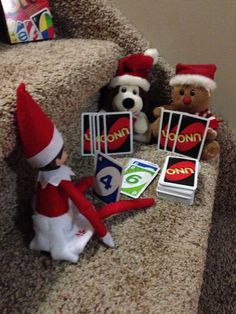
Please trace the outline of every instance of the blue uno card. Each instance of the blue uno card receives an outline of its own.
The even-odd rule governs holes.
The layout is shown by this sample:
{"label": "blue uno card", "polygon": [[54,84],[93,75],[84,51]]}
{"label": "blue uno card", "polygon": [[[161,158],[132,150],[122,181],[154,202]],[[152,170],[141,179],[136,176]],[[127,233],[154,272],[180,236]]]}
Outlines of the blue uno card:
{"label": "blue uno card", "polygon": [[96,165],[95,174],[95,181],[93,191],[94,194],[106,204],[110,203],[115,202],[119,199],[120,195],[120,191],[123,178],[123,168],[120,163],[112,158],[105,155],[99,152],[97,152],[95,156]]}

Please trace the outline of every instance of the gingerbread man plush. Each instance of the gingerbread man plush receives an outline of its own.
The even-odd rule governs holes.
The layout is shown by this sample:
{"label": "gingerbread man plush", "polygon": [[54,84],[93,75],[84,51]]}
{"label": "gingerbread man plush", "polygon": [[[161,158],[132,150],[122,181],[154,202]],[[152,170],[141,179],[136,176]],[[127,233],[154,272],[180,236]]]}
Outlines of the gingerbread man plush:
{"label": "gingerbread man plush", "polygon": [[[185,112],[199,116],[210,118],[210,122],[205,143],[201,157],[202,160],[210,160],[216,157],[219,153],[220,147],[217,138],[217,131],[220,121],[218,121],[210,110],[210,103],[212,91],[216,88],[216,84],[214,78],[216,67],[214,64],[200,64],[195,65],[189,64],[177,64],[176,69],[176,75],[170,80],[170,84],[172,87],[172,104],[163,106],[166,109],[177,111]],[[152,111],[156,119],[150,126],[150,133],[153,138],[157,139],[159,132],[160,119],[161,111],[161,107],[157,107]]]}

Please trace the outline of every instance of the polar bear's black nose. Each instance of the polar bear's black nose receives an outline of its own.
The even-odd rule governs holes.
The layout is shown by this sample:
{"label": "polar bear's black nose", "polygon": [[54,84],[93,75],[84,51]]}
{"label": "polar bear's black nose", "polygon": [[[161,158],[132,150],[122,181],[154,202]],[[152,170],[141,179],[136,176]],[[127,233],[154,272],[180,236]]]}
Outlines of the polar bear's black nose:
{"label": "polar bear's black nose", "polygon": [[133,99],[131,98],[127,98],[122,101],[123,106],[127,109],[131,109],[134,105],[135,104]]}

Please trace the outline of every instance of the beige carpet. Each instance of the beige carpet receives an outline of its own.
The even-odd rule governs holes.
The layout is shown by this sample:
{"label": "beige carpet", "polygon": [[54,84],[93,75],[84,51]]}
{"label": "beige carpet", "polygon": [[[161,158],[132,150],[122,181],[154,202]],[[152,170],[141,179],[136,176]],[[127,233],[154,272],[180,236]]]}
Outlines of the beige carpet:
{"label": "beige carpet", "polygon": [[[80,176],[91,173],[94,161],[81,158],[79,152],[80,116],[81,112],[94,109],[99,88],[106,84],[114,74],[118,58],[125,53],[145,50],[150,45],[107,0],[55,1],[53,3],[55,22],[61,38],[66,36],[67,40],[9,47],[4,45],[0,45],[0,120],[1,124],[0,161],[0,177],[1,181],[0,198],[0,312],[5,314],[24,313],[152,313],[157,314],[228,313],[235,313],[235,249],[236,161],[236,145],[235,138],[227,128],[223,128],[220,138],[222,149],[220,161],[220,170],[218,175],[218,161],[202,164],[199,186],[194,207],[157,200],[156,205],[151,208],[111,218],[107,223],[117,245],[117,249],[107,249],[94,237],[77,265],[53,262],[46,254],[34,254],[26,248],[32,236],[29,202],[33,189],[34,174],[22,159],[19,149],[14,121],[15,99],[15,88],[21,79],[26,82],[30,91],[44,109],[57,123],[65,138],[70,156],[69,163]],[[154,100],[158,103],[168,99],[169,90],[168,80],[172,70],[162,57],[152,73],[152,80],[158,81],[160,99]],[[136,146],[136,156],[162,164],[164,155],[157,152],[156,146]],[[155,196],[156,179],[145,194]],[[13,150],[16,142],[18,149]],[[73,40],[69,37],[82,38]]]}
{"label": "beige carpet", "polygon": [[[120,215],[109,220],[108,225],[117,245],[117,249],[107,249],[94,237],[77,264],[61,263],[52,262],[48,256],[43,254],[35,255],[23,245],[22,233],[17,229],[7,235],[3,241],[3,256],[1,256],[1,267],[3,286],[2,292],[4,296],[1,300],[1,306],[8,309],[9,313],[15,313],[22,308],[25,313],[184,313],[196,313],[202,280],[201,274],[203,270],[207,244],[207,239],[213,206],[215,179],[217,171],[217,163],[202,163],[199,188],[196,197],[195,206],[190,206],[157,200],[156,206],[148,209]],[[148,147],[138,145],[136,156],[162,164],[165,153],[157,153],[155,145]],[[23,227],[23,233],[25,237],[25,244],[29,242],[30,232],[30,226],[24,216],[24,222],[20,218],[18,227]],[[80,159],[80,174],[93,170],[93,160],[89,160],[89,169],[87,159]],[[145,195],[156,195],[155,190],[157,183],[157,178],[146,191]]]}
{"label": "beige carpet", "polygon": [[236,226],[236,136],[226,127],[224,127],[221,134],[221,157],[215,197],[215,201],[211,229],[209,237],[207,256],[199,305],[199,314],[222,314],[236,314],[236,232],[235,234]]}

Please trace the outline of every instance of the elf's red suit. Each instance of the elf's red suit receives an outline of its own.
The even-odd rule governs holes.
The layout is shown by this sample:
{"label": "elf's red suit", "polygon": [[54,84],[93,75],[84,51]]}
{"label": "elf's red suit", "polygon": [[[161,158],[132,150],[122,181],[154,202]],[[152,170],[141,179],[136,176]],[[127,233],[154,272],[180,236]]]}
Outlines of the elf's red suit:
{"label": "elf's red suit", "polygon": [[[63,140],[61,135],[51,121],[40,108],[25,89],[25,85],[21,84],[17,90],[17,118],[23,151],[26,158],[33,168],[42,168],[38,175],[35,208],[35,212],[33,216],[33,222],[35,233],[34,237],[30,244],[30,249],[41,250],[49,252],[54,260],[67,260],[72,262],[76,262],[87,243],[95,231],[104,243],[110,247],[114,247],[114,242],[103,221],[106,218],[113,214],[132,209],[150,206],[154,203],[154,199],[142,199],[116,202],[105,206],[97,211],[92,204],[83,194],[93,183],[93,178],[89,177],[85,178],[76,186],[71,182],[71,178],[74,174],[69,167],[63,165],[64,161],[62,157],[57,157],[58,153],[63,150]],[[61,162],[59,168],[53,170],[45,171],[45,167],[54,160],[58,160]]]}
{"label": "elf's red suit", "polygon": [[70,176],[74,174],[69,167],[62,165],[60,168],[52,171],[43,171],[39,172],[38,181],[38,185],[36,195],[36,206],[33,218],[35,232],[35,236],[30,245],[31,249],[47,251],[50,252],[53,258],[59,260],[68,260],[72,262],[76,262],[87,243],[93,234],[95,229],[100,238],[109,246],[115,246],[102,220],[112,215],[123,211],[137,208],[150,206],[154,203],[154,199],[142,199],[134,201],[120,201],[103,207],[97,212],[92,203],[85,198],[83,194],[88,188],[92,186],[93,181],[93,177],[87,177],[80,181],[76,187],[72,182]]}

